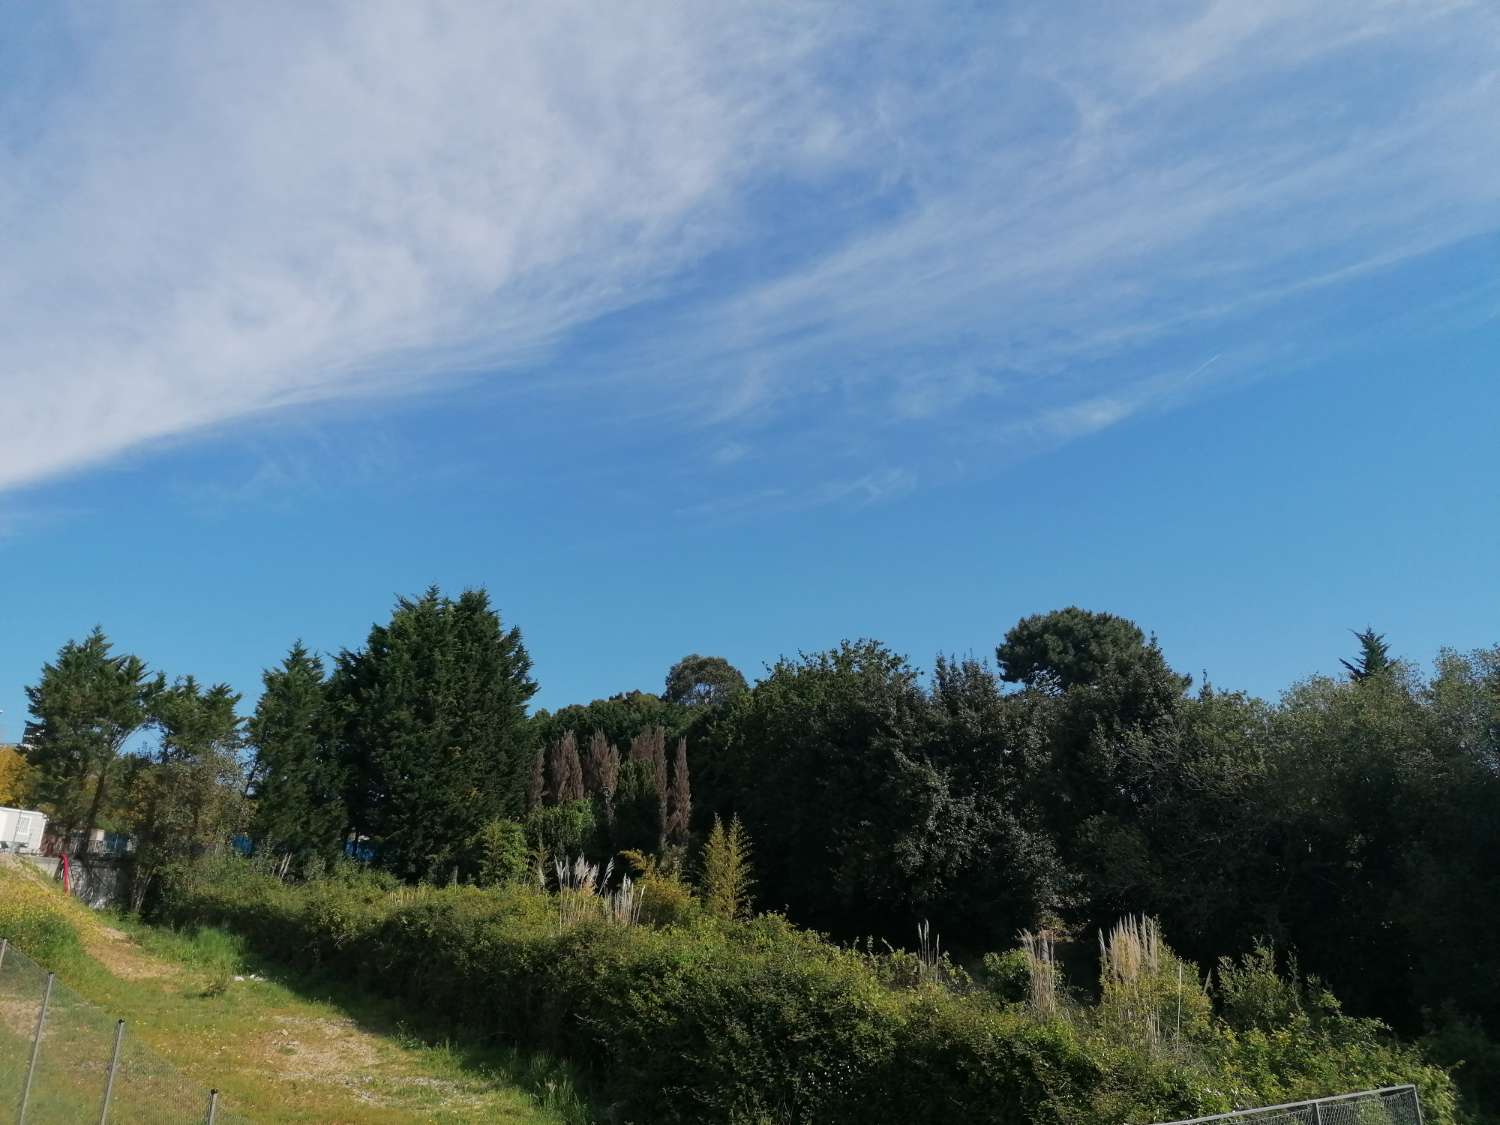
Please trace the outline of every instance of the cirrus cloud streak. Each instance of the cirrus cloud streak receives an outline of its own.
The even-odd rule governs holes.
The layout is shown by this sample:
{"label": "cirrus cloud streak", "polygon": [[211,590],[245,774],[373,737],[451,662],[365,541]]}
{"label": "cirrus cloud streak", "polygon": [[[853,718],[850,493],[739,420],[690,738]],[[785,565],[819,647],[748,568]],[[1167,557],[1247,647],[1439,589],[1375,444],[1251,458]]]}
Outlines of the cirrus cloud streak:
{"label": "cirrus cloud streak", "polygon": [[[623,390],[635,408],[708,435],[716,472],[745,472],[768,447],[847,481],[914,479],[914,468],[885,466],[896,430],[905,449],[1055,441],[1081,436],[1265,361],[1267,326],[1303,324],[1319,295],[1500,227],[1500,17],[1486,4],[1383,1],[1146,4],[1108,15],[1064,4],[1010,10],[750,4],[489,6],[434,0],[371,3],[66,7],[25,29],[12,99],[0,114],[0,373],[11,427],[0,453],[0,490],[18,488],[237,419],[330,399],[421,390],[456,372],[539,379],[582,401]],[[612,313],[621,325],[603,345],[583,331]]]}

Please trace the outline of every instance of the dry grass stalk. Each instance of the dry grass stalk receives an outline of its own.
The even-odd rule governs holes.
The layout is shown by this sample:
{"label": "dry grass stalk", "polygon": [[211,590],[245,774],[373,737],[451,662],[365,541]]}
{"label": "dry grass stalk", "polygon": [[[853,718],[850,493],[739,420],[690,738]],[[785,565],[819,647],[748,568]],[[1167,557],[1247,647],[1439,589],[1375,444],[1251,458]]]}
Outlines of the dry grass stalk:
{"label": "dry grass stalk", "polygon": [[583,921],[603,917],[629,926],[639,922],[643,899],[643,887],[627,874],[623,875],[619,887],[612,891],[608,888],[615,862],[611,859],[603,869],[580,855],[570,864],[563,858],[554,859],[558,895],[559,923],[564,930]]}
{"label": "dry grass stalk", "polygon": [[570,865],[562,856],[554,860],[559,900],[559,922],[564,929],[600,914],[602,903],[595,889],[607,883],[612,871],[613,861],[604,869],[602,880],[599,866],[590,862],[580,854]]}
{"label": "dry grass stalk", "polygon": [[1021,946],[1026,955],[1029,974],[1028,989],[1028,1003],[1033,1013],[1044,1018],[1054,1018],[1058,1013],[1057,971],[1054,939],[1048,934],[1023,931],[1018,935]]}
{"label": "dry grass stalk", "polygon": [[1102,1003],[1116,1019],[1153,1048],[1162,1044],[1162,1034],[1154,987],[1163,963],[1163,945],[1158,924],[1154,918],[1135,916],[1120,920],[1106,937],[1100,932]]}
{"label": "dry grass stalk", "polygon": [[417,904],[430,897],[434,889],[429,886],[420,884],[415,886],[407,885],[400,886],[390,893],[389,901],[393,903],[400,908],[406,908]]}
{"label": "dry grass stalk", "polygon": [[924,919],[917,927],[919,943],[918,954],[920,979],[927,983],[940,983],[942,964],[941,937],[932,932],[929,921]]}
{"label": "dry grass stalk", "polygon": [[618,923],[626,925],[636,925],[639,921],[643,900],[643,887],[633,881],[626,873],[621,880],[620,886],[610,894],[608,900],[609,916]]}

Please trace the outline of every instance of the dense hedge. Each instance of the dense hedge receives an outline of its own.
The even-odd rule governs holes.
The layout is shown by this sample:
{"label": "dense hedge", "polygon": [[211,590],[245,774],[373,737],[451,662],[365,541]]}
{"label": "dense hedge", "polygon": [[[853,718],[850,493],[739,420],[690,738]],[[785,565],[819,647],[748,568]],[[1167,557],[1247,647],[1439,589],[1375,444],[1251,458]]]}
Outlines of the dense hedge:
{"label": "dense hedge", "polygon": [[[885,982],[877,957],[836,947],[771,915],[747,923],[661,930],[594,923],[559,930],[554,899],[523,888],[395,888],[370,879],[329,879],[291,887],[238,863],[211,873],[187,873],[170,885],[159,906],[162,919],[179,925],[218,924],[242,933],[266,956],[297,967],[325,967],[473,1035],[490,1035],[564,1056],[584,1071],[610,1119],[626,1122],[992,1123],[996,1125],[1099,1125],[1155,1121],[1230,1108],[1256,1077],[1239,1074],[1235,1084],[1206,1080],[1201,1068],[1092,1040],[1067,1021],[1044,1022],[982,995],[958,995],[934,985],[898,989]],[[1407,1080],[1389,1071],[1413,1060],[1395,1050],[1371,1062],[1379,1077]],[[1435,1091],[1447,1080],[1428,1067],[1420,1076]],[[1453,1120],[1440,1106],[1428,1121]]]}

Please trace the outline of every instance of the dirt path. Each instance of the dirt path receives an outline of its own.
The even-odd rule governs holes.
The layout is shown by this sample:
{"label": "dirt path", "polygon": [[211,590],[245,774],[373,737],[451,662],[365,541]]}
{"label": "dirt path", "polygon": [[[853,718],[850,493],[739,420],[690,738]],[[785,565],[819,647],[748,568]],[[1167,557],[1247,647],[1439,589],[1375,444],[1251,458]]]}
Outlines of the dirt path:
{"label": "dirt path", "polygon": [[128,933],[100,924],[81,935],[89,955],[117,978],[128,981],[160,980],[179,981],[183,975],[182,968],[146,954],[135,945]]}

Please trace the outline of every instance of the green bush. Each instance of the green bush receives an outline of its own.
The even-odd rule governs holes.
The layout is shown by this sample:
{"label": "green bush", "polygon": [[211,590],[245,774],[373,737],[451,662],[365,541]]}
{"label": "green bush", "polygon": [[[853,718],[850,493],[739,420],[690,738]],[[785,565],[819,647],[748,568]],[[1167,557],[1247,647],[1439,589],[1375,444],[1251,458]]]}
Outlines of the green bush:
{"label": "green bush", "polygon": [[702,917],[702,908],[691,888],[676,869],[664,869],[655,856],[645,854],[637,850],[629,849],[620,853],[620,858],[629,872],[634,876],[641,895],[640,922],[659,928],[690,926]]}
{"label": "green bush", "polygon": [[565,856],[571,858],[583,853],[595,836],[595,813],[591,801],[581,800],[564,804],[538,806],[528,814],[525,825],[525,836],[531,848],[553,857]]}
{"label": "green bush", "polygon": [[1424,1046],[1429,1056],[1442,1064],[1456,1068],[1455,1078],[1464,1095],[1466,1105],[1488,1111],[1489,1115],[1481,1120],[1500,1120],[1500,1043],[1490,1036],[1485,1028],[1454,1010],[1441,1011],[1437,1027],[1424,1038]]}
{"label": "green bush", "polygon": [[332,865],[325,868],[317,877],[350,886],[355,886],[386,893],[393,892],[406,885],[399,877],[389,871],[360,862],[346,856],[339,856]]}
{"label": "green bush", "polygon": [[239,932],[264,954],[296,966],[329,966],[429,1017],[451,1021],[469,1036],[498,1038],[570,1060],[617,1122],[779,1122],[1016,1125],[1106,1125],[1181,1117],[1231,1108],[1230,1101],[1327,1080],[1325,1091],[1359,1081],[1421,1081],[1431,1125],[1452,1125],[1452,1099],[1445,1075],[1385,1040],[1374,1025],[1323,1012],[1308,1045],[1291,1041],[1296,1029],[1240,1032],[1222,1023],[1190,1053],[1155,1051],[1112,1040],[1089,1021],[1042,1020],[979,989],[958,990],[921,980],[899,988],[886,983],[871,953],[839,948],[775,915],[735,923],[699,916],[667,930],[595,921],[560,930],[554,899],[528,886],[379,889],[372,879],[285,886],[273,877],[242,872],[179,880],[163,899],[163,919],[177,924],[219,924]]}
{"label": "green bush", "polygon": [[1291,962],[1287,977],[1277,971],[1274,951],[1268,945],[1258,945],[1253,951],[1237,960],[1230,958],[1221,958],[1217,971],[1217,983],[1221,1014],[1230,1027],[1238,1031],[1260,1030],[1269,1031],[1289,1025],[1303,1010],[1296,962]]}
{"label": "green bush", "polygon": [[642,877],[640,881],[641,893],[641,922],[660,928],[689,926],[701,916],[701,908],[686,883],[676,876],[652,873]]}
{"label": "green bush", "polygon": [[1241,1033],[1226,1028],[1208,1054],[1209,1067],[1233,1103],[1245,1105],[1269,1104],[1322,1096],[1335,1091],[1349,1091],[1409,1083],[1417,1085],[1426,1122],[1452,1122],[1457,1119],[1456,1094],[1452,1081],[1443,1069],[1425,1062],[1418,1048],[1397,1042],[1381,1022],[1344,1015],[1331,995],[1323,992],[1318,1011],[1299,1011],[1285,1025],[1268,1030],[1256,1028]]}
{"label": "green bush", "polygon": [[473,842],[474,883],[481,886],[494,886],[520,881],[527,877],[530,857],[525,831],[522,826],[514,821],[498,818],[487,822],[476,835]]}
{"label": "green bush", "polygon": [[1027,953],[1022,948],[1003,952],[992,952],[984,955],[978,974],[979,981],[989,992],[1002,1002],[1009,1004],[1025,1003],[1029,995],[1031,980],[1031,969]]}

